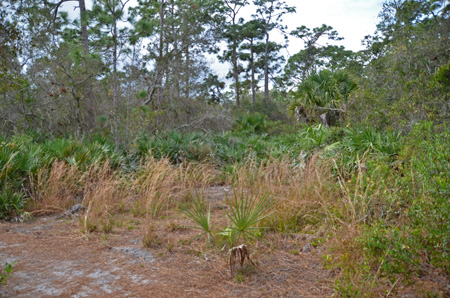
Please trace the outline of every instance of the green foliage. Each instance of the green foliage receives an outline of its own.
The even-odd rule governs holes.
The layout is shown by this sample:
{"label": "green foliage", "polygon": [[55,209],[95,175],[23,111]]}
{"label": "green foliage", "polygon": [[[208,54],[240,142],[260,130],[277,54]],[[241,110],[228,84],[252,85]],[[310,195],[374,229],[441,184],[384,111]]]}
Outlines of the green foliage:
{"label": "green foliage", "polygon": [[247,113],[243,115],[239,116],[235,123],[234,127],[234,131],[238,132],[249,133],[260,133],[267,132],[268,124],[268,120],[261,114],[256,112],[254,113]]}
{"label": "green foliage", "polygon": [[0,219],[7,217],[7,216],[19,214],[23,209],[26,201],[22,192],[15,192],[11,189],[5,187],[0,193]]}
{"label": "green foliage", "polygon": [[325,127],[321,124],[316,125],[307,127],[301,131],[298,135],[299,144],[303,149],[308,150],[324,148],[322,147],[328,143],[328,142],[332,137],[334,133],[333,129]]}
{"label": "green foliage", "polygon": [[340,147],[349,153],[357,153],[361,155],[367,151],[373,151],[389,155],[394,155],[399,153],[401,142],[401,136],[400,132],[392,132],[388,131],[382,133],[371,127],[364,127],[360,128],[356,127],[357,128],[347,128],[343,129],[344,133],[344,137]]}
{"label": "green foliage", "polygon": [[[306,77],[297,87],[292,93],[294,99],[289,108],[292,114],[296,107],[304,108],[308,118],[317,119],[320,114],[327,113],[334,118],[342,118],[343,114],[345,114],[345,105],[352,92],[356,90],[357,86],[355,81],[346,71],[342,70],[332,71],[325,69]],[[332,119],[330,124],[335,125],[338,119]]]}
{"label": "green foliage", "polygon": [[[328,40],[342,40],[343,38],[338,36],[338,33],[330,26],[324,24],[320,27],[310,29],[305,26],[298,27],[290,33],[293,36],[299,38],[304,42],[305,48],[299,52],[290,57],[285,68],[285,75],[292,81],[298,82],[304,79],[320,67],[326,67],[334,70],[345,65],[346,60],[351,58],[354,53],[350,51],[346,51],[343,47],[339,47],[331,45],[321,46],[318,41],[323,37],[327,37]],[[286,84],[290,85],[291,81]]]}
{"label": "green foliage", "polygon": [[440,67],[439,68],[433,77],[439,83],[448,88],[449,86],[450,88],[450,63],[447,64]]}
{"label": "green foliage", "polygon": [[[223,236],[230,248],[242,239],[250,241],[261,236],[261,231],[263,228],[258,226],[258,223],[271,214],[270,210],[273,204],[272,200],[266,193],[259,197],[253,197],[244,194],[242,190],[240,197],[234,190],[234,196],[232,201],[227,195],[227,201],[230,211],[225,213],[230,220],[232,225],[227,227],[222,231],[217,234]],[[195,223],[194,228],[204,231],[200,236],[206,234],[208,238],[208,243],[215,240],[210,220],[210,207],[203,194],[196,193],[195,198],[190,196],[190,207],[181,204],[182,211]]]}
{"label": "green foliage", "polygon": [[355,90],[357,85],[345,71],[337,71],[333,72],[329,70],[322,70],[309,76],[298,86],[298,87],[294,94],[306,107],[329,107],[334,108],[339,107],[340,104],[346,102],[351,92]]}
{"label": "green foliage", "polygon": [[365,260],[372,267],[379,271],[379,276],[391,276],[395,274],[400,274],[409,278],[416,275],[426,274],[430,267],[438,268],[446,274],[450,274],[450,252],[449,248],[450,222],[450,208],[448,202],[450,191],[450,165],[449,161],[450,151],[450,135],[445,127],[438,128],[431,123],[425,122],[415,126],[409,135],[405,138],[394,170],[390,167],[393,163],[388,160],[372,159],[367,163],[367,175],[373,175],[375,166],[381,176],[378,183],[383,183],[386,190],[383,195],[382,202],[382,208],[373,210],[369,221],[362,228],[362,232],[357,241],[362,247]]}
{"label": "green foliage", "polygon": [[143,99],[147,97],[148,95],[148,94],[147,90],[142,90],[138,92],[137,95],[138,98]]}
{"label": "green foliage", "polygon": [[227,202],[230,208],[230,212],[226,212],[227,217],[231,220],[232,225],[219,234],[226,236],[231,247],[240,241],[242,238],[249,241],[259,237],[263,228],[258,226],[258,223],[271,214],[270,210],[273,204],[271,197],[266,193],[259,197],[253,197],[248,194],[244,194],[243,190],[240,195],[235,192],[232,201],[227,195]]}
{"label": "green foliage", "polygon": [[7,262],[6,261],[5,266],[3,269],[0,269],[0,287],[4,284],[5,284],[8,277],[9,277],[13,270],[12,265],[14,265]]}
{"label": "green foliage", "polygon": [[379,36],[367,40],[368,48],[365,52],[368,63],[364,70],[364,74],[359,80],[359,89],[354,93],[349,102],[350,117],[353,122],[365,123],[382,128],[393,128],[408,132],[413,124],[423,121],[432,121],[436,123],[448,122],[448,112],[447,108],[448,88],[444,88],[446,71],[449,59],[448,49],[450,45],[450,40],[442,37],[449,34],[448,18],[440,15],[430,7],[431,1],[391,1],[386,1],[380,14],[381,22],[377,25]]}
{"label": "green foliage", "polygon": [[210,206],[205,202],[205,198],[202,191],[200,195],[197,191],[195,197],[190,196],[191,209],[186,207],[187,206],[181,205],[183,212],[197,225],[193,227],[201,230],[204,232],[199,236],[206,234],[208,239],[209,243],[212,238],[214,241],[214,237],[212,231],[210,220]]}
{"label": "green foliage", "polygon": [[149,153],[158,159],[166,157],[173,163],[180,163],[186,160],[189,161],[204,161],[209,158],[210,148],[206,136],[201,133],[188,133],[184,134],[173,130],[172,132],[159,135],[160,136],[149,136],[143,135],[137,142],[139,153],[144,156]]}

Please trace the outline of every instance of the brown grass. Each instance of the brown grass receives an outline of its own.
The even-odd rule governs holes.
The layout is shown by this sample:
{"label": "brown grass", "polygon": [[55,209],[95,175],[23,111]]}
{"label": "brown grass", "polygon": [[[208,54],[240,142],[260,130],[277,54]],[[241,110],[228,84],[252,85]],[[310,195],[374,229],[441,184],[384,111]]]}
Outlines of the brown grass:
{"label": "brown grass", "polygon": [[31,188],[33,201],[32,212],[36,214],[41,214],[59,212],[68,208],[77,203],[81,203],[83,190],[82,173],[78,167],[74,165],[69,165],[65,162],[55,161],[52,165],[50,169],[46,168],[40,169],[35,180],[31,178]]}
{"label": "brown grass", "polygon": [[104,163],[103,165],[92,165],[87,172],[82,176],[85,183],[84,192],[83,204],[87,209],[80,219],[81,227],[81,231],[84,233],[92,232],[100,229],[107,233],[113,229],[113,214],[124,202],[128,200],[128,193],[126,189],[120,186],[123,184],[121,182],[113,171],[108,163]]}
{"label": "brown grass", "polygon": [[153,218],[161,214],[164,210],[168,210],[170,206],[173,206],[174,199],[174,195],[180,190],[180,186],[176,182],[177,173],[176,168],[171,165],[168,159],[163,159],[158,161],[153,158],[149,158],[141,167],[137,175],[134,186],[138,196],[134,206],[134,213],[137,215],[144,215]]}
{"label": "brown grass", "polygon": [[134,202],[133,211],[135,215],[145,216],[146,222],[143,234],[143,244],[149,247],[154,240],[154,225],[153,220],[164,213],[167,215],[170,209],[178,206],[177,204],[180,200],[185,199],[199,188],[216,183],[219,178],[219,172],[211,165],[207,163],[184,163],[177,166],[171,165],[168,159],[155,160],[154,158],[150,158],[143,163],[135,181],[134,186],[138,199]]}
{"label": "brown grass", "polygon": [[180,186],[176,183],[177,173],[177,169],[170,164],[168,159],[156,160],[150,157],[141,167],[137,175],[134,186],[137,194],[137,199],[134,203],[133,210],[133,214],[138,215],[145,216],[145,223],[142,242],[145,247],[149,247],[154,240],[154,226],[153,219],[161,215],[163,211],[168,212],[169,208],[173,206],[175,195],[180,191]]}
{"label": "brown grass", "polygon": [[[341,211],[342,215],[340,220],[342,224],[350,225],[354,225],[360,222],[367,222],[369,219],[377,217],[382,213],[383,203],[387,200],[382,200],[387,191],[386,184],[382,181],[384,177],[378,177],[376,168],[372,173],[374,177],[368,177],[364,171],[364,157],[361,159],[357,158],[357,171],[351,179],[345,179],[345,175],[339,175],[338,182],[342,194]],[[334,160],[334,168],[341,172],[338,165]]]}
{"label": "brown grass", "polygon": [[236,188],[243,189],[255,196],[260,197],[267,192],[274,200],[276,212],[269,218],[270,224],[266,220],[265,225],[269,224],[273,228],[281,232],[304,231],[315,232],[317,225],[328,224],[326,219],[330,216],[329,211],[330,205],[333,206],[340,196],[340,189],[336,185],[334,180],[331,174],[330,167],[316,156],[313,156],[307,163],[305,168],[295,167],[289,159],[276,159],[272,158],[258,165],[253,161],[249,161],[236,171],[234,179],[234,185]]}
{"label": "brown grass", "polygon": [[209,185],[214,185],[222,183],[220,173],[214,165],[209,163],[199,163],[191,162],[189,163],[184,163],[177,167],[177,180],[186,188],[194,189]]}
{"label": "brown grass", "polygon": [[[262,260],[263,266],[259,266],[243,280],[259,279],[270,282],[286,275],[277,267],[282,266],[299,273],[301,269],[288,262],[303,254],[302,248],[305,243],[299,243],[297,235],[315,236],[306,240],[323,253],[323,262],[328,269],[335,269],[333,276],[336,280],[336,288],[342,293],[357,293],[370,297],[391,291],[398,285],[392,281],[383,281],[379,274],[379,263],[371,263],[364,257],[362,245],[354,240],[362,235],[362,224],[389,215],[383,214],[383,209],[394,210],[393,206],[382,206],[396,203],[386,199],[389,189],[382,175],[375,170],[370,171],[371,178],[365,170],[364,157],[357,161],[356,168],[351,176],[338,161],[320,159],[320,155],[313,155],[300,166],[293,164],[292,160],[271,158],[259,163],[252,159],[241,165],[236,165],[233,173],[226,177],[211,163],[183,163],[179,165],[171,165],[168,159],[157,160],[150,158],[142,162],[138,172],[122,177],[115,173],[108,163],[92,165],[84,174],[78,167],[55,161],[50,169],[42,169],[32,183],[34,214],[58,212],[80,202],[87,208],[80,219],[82,233],[97,231],[109,232],[114,226],[117,210],[127,210],[143,224],[139,231],[143,246],[161,250],[163,246],[168,253],[180,253],[176,258],[198,257],[212,254],[225,269],[226,252],[219,250],[222,245],[206,246],[204,240],[196,237],[197,232],[187,227],[192,224],[178,209],[178,203],[187,203],[190,195],[199,194],[211,203],[211,221],[216,233],[230,224],[225,215],[226,205],[223,185],[257,199],[261,198],[266,194],[273,198],[275,212],[261,222],[261,226],[270,228],[264,236],[265,240],[247,244],[252,251],[252,256],[258,264]],[[207,270],[217,271],[220,281],[226,275],[216,264]],[[289,287],[301,291],[297,286],[286,281]],[[196,268],[189,268],[195,273],[202,272]],[[235,281],[227,281],[227,285],[235,285]],[[195,275],[196,280],[200,283],[201,277]],[[173,275],[173,267],[167,276]],[[285,259],[277,259],[279,255]],[[218,237],[218,242],[224,240]],[[242,259],[242,254],[236,256]]]}

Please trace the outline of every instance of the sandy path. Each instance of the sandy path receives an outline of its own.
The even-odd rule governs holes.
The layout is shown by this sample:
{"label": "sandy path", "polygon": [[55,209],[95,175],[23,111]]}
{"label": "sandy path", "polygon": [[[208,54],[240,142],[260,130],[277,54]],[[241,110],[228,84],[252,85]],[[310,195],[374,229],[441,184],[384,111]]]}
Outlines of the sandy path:
{"label": "sandy path", "polygon": [[149,249],[143,249],[140,242],[142,232],[139,226],[135,229],[116,229],[106,236],[100,233],[96,234],[87,239],[79,233],[77,219],[63,220],[52,217],[37,218],[29,223],[16,223],[4,222],[0,223],[0,263],[16,263],[12,274],[0,291],[2,297],[28,298],[33,297],[329,297],[333,294],[332,287],[333,273],[321,267],[319,258],[312,253],[292,252],[293,248],[305,245],[299,240],[289,241],[276,248],[265,246],[258,248],[258,253],[254,257],[259,265],[254,272],[237,279],[231,278],[224,254],[213,255],[201,253],[195,244],[183,244],[183,239],[191,238],[189,229],[169,233],[165,230],[159,231],[157,244]]}

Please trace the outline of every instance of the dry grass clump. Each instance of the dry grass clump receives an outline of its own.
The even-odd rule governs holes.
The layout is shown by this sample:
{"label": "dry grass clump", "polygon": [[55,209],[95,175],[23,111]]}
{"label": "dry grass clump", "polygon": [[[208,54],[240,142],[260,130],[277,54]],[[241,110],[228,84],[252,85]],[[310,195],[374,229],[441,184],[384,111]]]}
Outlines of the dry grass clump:
{"label": "dry grass clump", "polygon": [[186,188],[190,188],[192,189],[202,187],[202,186],[213,185],[221,183],[220,173],[214,165],[209,163],[202,163],[190,162],[188,163],[184,163],[177,167],[177,180]]}
{"label": "dry grass clump", "polygon": [[46,168],[40,169],[35,179],[31,178],[31,189],[33,201],[33,205],[32,207],[33,213],[42,214],[60,212],[81,201],[83,192],[82,173],[78,167],[74,165],[70,165],[64,162],[59,161],[55,161],[52,165],[50,169]]}
{"label": "dry grass clump", "polygon": [[64,162],[56,161],[52,164],[51,169],[43,169],[39,171],[35,180],[32,180],[33,199],[32,213],[36,214],[55,213],[63,211],[68,209],[75,204],[81,204],[87,209],[80,219],[82,233],[88,233],[100,229],[106,232],[112,230],[112,212],[119,206],[123,205],[128,196],[127,192],[122,186],[121,180],[116,175],[108,162],[101,164],[100,163],[94,164],[83,173],[76,165],[70,165]]}
{"label": "dry grass clump", "polygon": [[137,194],[137,199],[134,203],[133,212],[136,215],[146,216],[143,239],[143,245],[147,247],[154,241],[154,225],[152,220],[161,214],[165,209],[167,212],[174,202],[175,196],[180,190],[180,185],[176,182],[178,174],[176,168],[170,164],[168,159],[157,160],[151,157],[141,166],[134,184],[135,190]]}
{"label": "dry grass clump", "polygon": [[101,229],[106,232],[112,230],[112,214],[119,206],[123,206],[129,196],[127,191],[122,185],[122,181],[113,171],[109,162],[93,164],[90,168],[83,172],[75,165],[70,165],[64,162],[56,161],[52,165],[50,169],[41,169],[38,173],[36,179],[32,180],[31,186],[33,199],[32,214],[41,214],[56,213],[64,211],[76,204],[82,204],[86,209],[85,213],[81,215],[80,219],[82,232],[87,233]]}
{"label": "dry grass clump", "polygon": [[105,232],[111,231],[113,224],[112,218],[114,213],[128,198],[128,194],[127,190],[121,187],[122,183],[111,168],[108,162],[107,162],[102,165],[92,165],[83,176],[84,186],[84,193],[83,204],[87,209],[80,219],[81,227],[83,233],[88,233],[101,229]]}
{"label": "dry grass clump", "polygon": [[289,232],[302,230],[308,232],[313,232],[323,227],[330,231],[337,231],[342,226],[354,225],[360,222],[366,222],[382,215],[385,202],[381,200],[387,191],[386,184],[382,182],[383,177],[377,174],[377,170],[373,171],[372,177],[368,177],[365,169],[363,160],[358,160],[357,168],[353,177],[345,177],[339,173],[343,172],[336,161],[324,159],[315,154],[306,163],[306,167],[297,167],[288,159],[279,159],[271,158],[259,164],[251,160],[235,170],[232,179],[234,187],[241,189],[257,197],[262,197],[266,193],[273,197],[276,212],[268,219],[272,222],[264,222],[280,232]]}
{"label": "dry grass clump", "polygon": [[269,226],[281,232],[294,232],[299,230],[318,229],[317,225],[328,224],[329,210],[337,202],[340,195],[340,190],[337,186],[330,170],[330,166],[316,156],[313,156],[307,163],[305,168],[295,167],[290,160],[270,158],[265,162],[258,165],[253,161],[249,161],[236,171],[234,178],[236,187],[251,193],[255,196],[262,197],[265,192],[273,197],[275,213],[266,220],[264,224]]}
{"label": "dry grass clump", "polygon": [[174,201],[174,196],[180,189],[180,185],[176,183],[177,177],[177,169],[171,165],[168,159],[157,160],[153,158],[149,158],[139,169],[134,185],[137,195],[137,199],[134,203],[133,211],[135,215],[143,215],[153,217],[160,215],[163,210],[168,210]]}
{"label": "dry grass clump", "polygon": [[145,216],[146,220],[144,231],[143,242],[144,246],[148,246],[154,241],[154,227],[153,220],[164,212],[168,213],[169,209],[176,206],[177,201],[188,196],[200,187],[213,184],[218,180],[219,172],[211,165],[207,163],[184,163],[178,166],[171,165],[169,159],[162,159],[158,160],[150,158],[143,163],[138,172],[134,183],[134,187],[137,197],[132,210],[135,215]]}

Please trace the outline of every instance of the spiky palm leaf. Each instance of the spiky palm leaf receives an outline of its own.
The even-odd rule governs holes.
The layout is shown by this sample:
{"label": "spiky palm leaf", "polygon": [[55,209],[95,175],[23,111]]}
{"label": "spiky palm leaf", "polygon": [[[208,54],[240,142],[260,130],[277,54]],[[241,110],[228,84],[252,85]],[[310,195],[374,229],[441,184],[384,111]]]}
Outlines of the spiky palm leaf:
{"label": "spiky palm leaf", "polygon": [[229,237],[231,244],[235,244],[242,238],[249,240],[257,238],[261,229],[258,225],[262,220],[273,213],[269,211],[273,205],[273,201],[267,193],[263,194],[261,198],[253,197],[244,193],[242,190],[240,196],[234,190],[234,195],[232,201],[227,195],[227,201],[230,208],[230,212],[226,212],[227,217],[231,220],[232,225],[223,231],[221,234]]}

